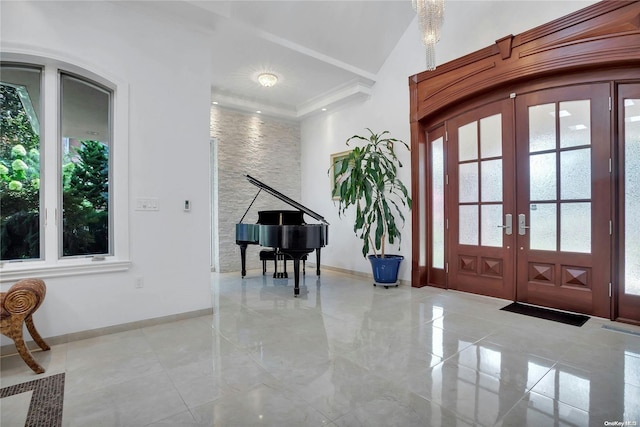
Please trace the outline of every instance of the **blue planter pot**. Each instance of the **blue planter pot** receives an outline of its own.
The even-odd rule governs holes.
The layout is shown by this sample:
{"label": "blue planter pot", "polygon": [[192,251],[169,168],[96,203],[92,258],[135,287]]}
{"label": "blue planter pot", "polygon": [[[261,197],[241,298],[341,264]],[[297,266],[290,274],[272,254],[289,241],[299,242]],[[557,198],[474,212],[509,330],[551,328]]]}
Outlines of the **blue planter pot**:
{"label": "blue planter pot", "polygon": [[383,258],[373,255],[369,255],[368,258],[372,266],[374,281],[381,284],[395,284],[398,280],[398,273],[400,265],[404,257],[400,255],[387,255]]}

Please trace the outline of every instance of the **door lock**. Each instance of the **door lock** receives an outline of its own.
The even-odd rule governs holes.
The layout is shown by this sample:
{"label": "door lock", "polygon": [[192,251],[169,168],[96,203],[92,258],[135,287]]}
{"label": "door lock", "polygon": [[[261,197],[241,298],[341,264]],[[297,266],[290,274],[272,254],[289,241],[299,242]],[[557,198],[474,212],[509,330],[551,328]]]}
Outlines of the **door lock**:
{"label": "door lock", "polygon": [[521,235],[525,235],[526,233],[526,229],[529,229],[530,227],[526,225],[526,218],[525,214],[519,214],[518,217],[518,234]]}

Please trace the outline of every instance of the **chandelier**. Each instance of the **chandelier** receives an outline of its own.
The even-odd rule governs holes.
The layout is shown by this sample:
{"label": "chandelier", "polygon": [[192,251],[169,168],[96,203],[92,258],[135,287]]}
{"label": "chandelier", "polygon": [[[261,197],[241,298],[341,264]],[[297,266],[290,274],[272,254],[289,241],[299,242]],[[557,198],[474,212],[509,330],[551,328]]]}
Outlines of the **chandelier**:
{"label": "chandelier", "polygon": [[412,5],[418,16],[419,24],[423,43],[426,47],[426,54],[427,70],[433,70],[436,68],[435,53],[435,44],[439,41],[441,29],[444,19],[444,0],[412,0]]}
{"label": "chandelier", "polygon": [[277,82],[279,78],[275,75],[271,73],[263,73],[258,76],[258,81],[262,86],[266,87],[270,87],[274,86]]}

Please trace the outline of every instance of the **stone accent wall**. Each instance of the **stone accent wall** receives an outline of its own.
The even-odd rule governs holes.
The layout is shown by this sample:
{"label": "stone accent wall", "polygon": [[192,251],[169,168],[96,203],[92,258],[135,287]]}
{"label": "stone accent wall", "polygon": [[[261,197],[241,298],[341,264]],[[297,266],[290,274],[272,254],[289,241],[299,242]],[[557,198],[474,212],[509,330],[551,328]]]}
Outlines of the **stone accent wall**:
{"label": "stone accent wall", "polygon": [[[211,111],[211,137],[217,140],[217,170],[218,182],[212,183],[218,187],[218,229],[219,245],[218,249],[220,268],[220,272],[241,271],[241,266],[239,246],[235,243],[235,224],[239,222],[259,189],[247,181],[244,175],[248,174],[294,200],[301,203],[301,149],[300,144],[301,138],[300,127],[297,123],[282,121],[258,115],[254,115],[212,106]],[[294,209],[268,193],[262,191],[244,218],[243,223],[256,223],[258,218],[258,210]],[[258,254],[260,245],[249,245],[247,252],[247,270],[262,269]]]}

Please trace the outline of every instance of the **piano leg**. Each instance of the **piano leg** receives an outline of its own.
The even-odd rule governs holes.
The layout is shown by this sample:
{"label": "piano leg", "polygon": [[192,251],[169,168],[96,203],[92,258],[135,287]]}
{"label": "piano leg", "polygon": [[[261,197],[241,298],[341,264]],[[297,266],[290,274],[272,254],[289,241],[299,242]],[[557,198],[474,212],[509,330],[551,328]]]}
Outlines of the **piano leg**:
{"label": "piano leg", "polygon": [[287,267],[287,258],[286,254],[282,254],[281,257],[281,258],[283,262],[283,269],[284,273],[283,277],[286,278],[288,278]]}
{"label": "piano leg", "polygon": [[241,277],[245,278],[246,274],[246,255],[247,243],[240,243],[239,246],[240,246],[241,256]]}
{"label": "piano leg", "polygon": [[317,271],[316,269],[317,276],[320,276],[320,248],[317,248],[316,251],[316,261]]}
{"label": "piano leg", "polygon": [[297,257],[293,257],[294,269],[294,276],[295,280],[294,285],[294,297],[298,297],[300,292],[299,285],[299,281],[300,261],[300,257],[295,256]]}
{"label": "piano leg", "polygon": [[309,253],[309,251],[292,251],[286,253],[292,258],[294,266],[294,297],[298,297],[300,293],[300,287],[299,289],[300,281],[300,264],[301,258],[305,255]]}

